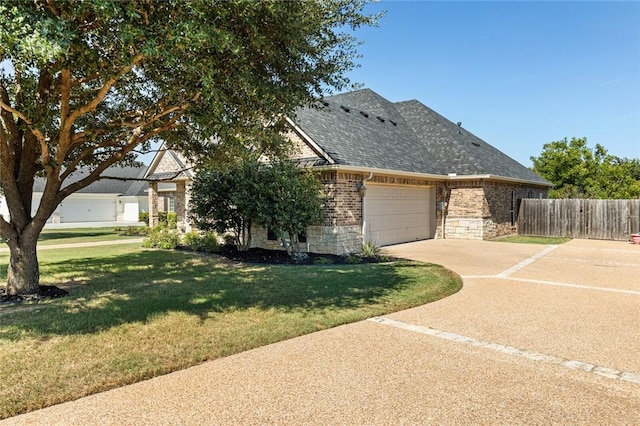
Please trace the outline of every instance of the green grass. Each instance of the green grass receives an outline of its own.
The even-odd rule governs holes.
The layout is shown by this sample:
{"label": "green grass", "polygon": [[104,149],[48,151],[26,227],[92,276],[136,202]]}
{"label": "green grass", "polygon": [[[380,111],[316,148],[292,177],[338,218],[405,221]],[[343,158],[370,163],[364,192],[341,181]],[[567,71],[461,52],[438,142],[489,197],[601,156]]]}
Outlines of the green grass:
{"label": "green grass", "polygon": [[[89,242],[108,241],[130,238],[139,238],[145,235],[131,235],[127,233],[128,227],[121,228],[81,228],[59,229],[46,229],[41,232],[37,245],[43,245],[64,244]],[[133,230],[137,230],[137,227],[132,227]]]}
{"label": "green grass", "polygon": [[537,244],[556,245],[563,244],[571,240],[571,238],[549,237],[529,236],[513,235],[509,236],[497,238],[491,241],[504,242],[514,243],[529,244]]}
{"label": "green grass", "polygon": [[[457,275],[437,265],[408,262],[394,262],[378,264],[303,266],[243,266],[231,265],[216,257],[199,256],[192,253],[144,250],[136,244],[40,252],[42,284],[55,284],[72,292],[69,297],[32,304],[0,308],[0,365],[2,369],[0,385],[0,419],[141,380],[293,337],[438,300],[458,291],[463,283]],[[5,279],[8,254],[0,254],[0,279]]]}

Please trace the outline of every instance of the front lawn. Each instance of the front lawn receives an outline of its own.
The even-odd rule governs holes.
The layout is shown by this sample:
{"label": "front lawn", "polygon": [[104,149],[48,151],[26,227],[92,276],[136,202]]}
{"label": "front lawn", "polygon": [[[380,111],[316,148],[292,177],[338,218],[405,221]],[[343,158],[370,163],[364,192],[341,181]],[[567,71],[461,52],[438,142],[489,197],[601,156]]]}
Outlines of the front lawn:
{"label": "front lawn", "polygon": [[[203,256],[187,252],[144,250],[137,243],[112,246],[40,252],[42,284],[54,284],[70,291],[70,296],[32,304],[0,305],[0,419],[170,372],[206,361],[308,333],[435,301],[458,291],[463,283],[457,275],[437,265],[408,262],[394,262],[374,264],[309,266],[240,266],[214,256]],[[8,254],[0,254],[0,279],[5,280]]]}
{"label": "front lawn", "polygon": [[139,238],[144,236],[145,227],[141,226],[139,227],[129,226],[131,227],[111,228],[113,227],[101,228],[86,228],[52,229],[44,229],[39,236],[38,243],[39,246],[45,245],[78,243],[119,240],[129,238]]}

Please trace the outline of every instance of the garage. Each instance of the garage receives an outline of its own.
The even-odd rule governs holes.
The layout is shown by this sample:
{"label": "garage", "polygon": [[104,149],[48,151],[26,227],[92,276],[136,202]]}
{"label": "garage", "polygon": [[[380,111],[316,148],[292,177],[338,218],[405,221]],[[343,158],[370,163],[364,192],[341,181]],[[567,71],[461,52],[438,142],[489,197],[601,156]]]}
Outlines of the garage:
{"label": "garage", "polygon": [[433,188],[384,185],[372,185],[367,186],[367,192],[364,198],[364,221],[365,241],[370,241],[381,246],[432,238],[435,234],[435,205]]}
{"label": "garage", "polygon": [[84,222],[116,221],[117,217],[116,202],[114,198],[68,198],[63,201],[59,207],[61,223]]}

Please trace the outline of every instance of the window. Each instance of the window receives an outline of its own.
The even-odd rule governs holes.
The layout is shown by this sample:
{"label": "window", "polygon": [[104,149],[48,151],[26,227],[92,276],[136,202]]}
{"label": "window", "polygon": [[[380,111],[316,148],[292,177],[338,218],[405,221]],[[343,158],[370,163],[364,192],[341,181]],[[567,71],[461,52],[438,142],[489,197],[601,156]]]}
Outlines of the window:
{"label": "window", "polygon": [[169,196],[171,197],[167,197],[167,207],[166,211],[169,212],[175,212],[175,197],[173,196]]}

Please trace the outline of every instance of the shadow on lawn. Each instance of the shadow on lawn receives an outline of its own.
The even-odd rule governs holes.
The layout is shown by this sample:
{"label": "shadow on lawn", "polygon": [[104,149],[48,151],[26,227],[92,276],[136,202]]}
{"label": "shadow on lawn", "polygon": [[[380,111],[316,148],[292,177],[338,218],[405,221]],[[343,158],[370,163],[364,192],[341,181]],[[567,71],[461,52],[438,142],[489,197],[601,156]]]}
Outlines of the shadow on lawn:
{"label": "shadow on lawn", "polygon": [[[309,311],[336,308],[341,309],[358,308],[379,301],[392,290],[397,290],[404,280],[398,273],[404,265],[379,264],[327,266],[281,266],[259,265],[240,266],[226,263],[215,257],[204,257],[178,252],[154,251],[143,251],[111,257],[73,259],[58,263],[42,263],[42,276],[49,274],[67,274],[71,271],[79,271],[68,291],[72,294],[67,298],[54,301],[44,309],[3,317],[8,327],[0,333],[0,337],[17,339],[25,331],[45,335],[66,335],[94,333],[126,323],[143,322],[164,313],[178,311],[206,318],[212,313],[239,310],[248,308]],[[64,283],[53,283],[64,288]]]}

